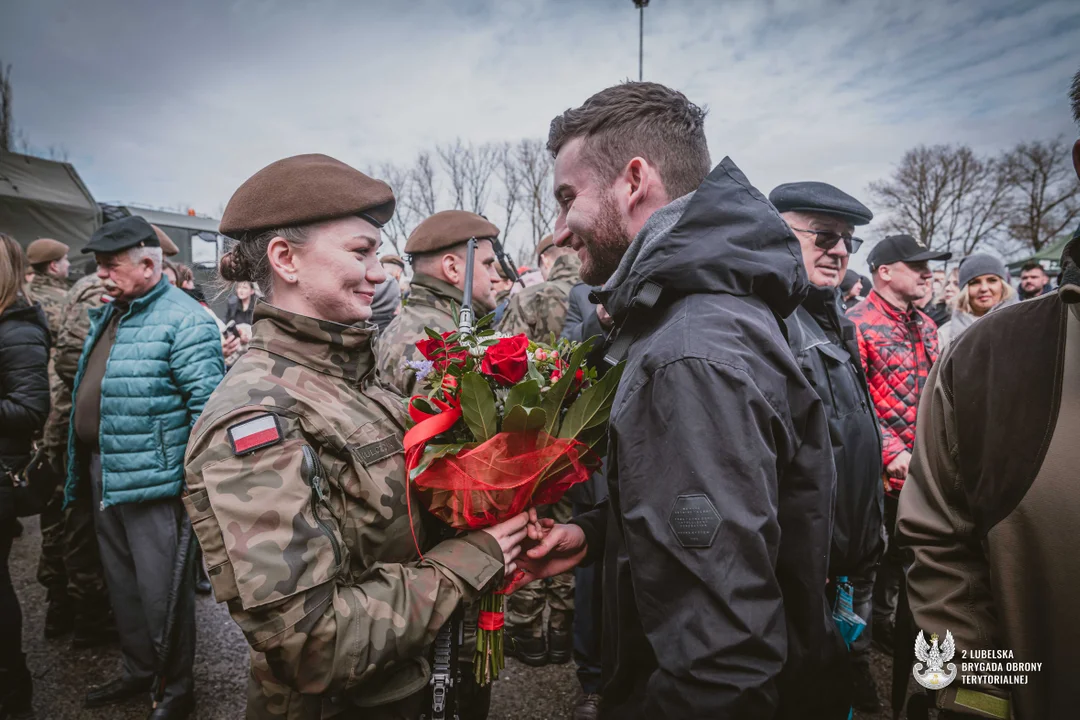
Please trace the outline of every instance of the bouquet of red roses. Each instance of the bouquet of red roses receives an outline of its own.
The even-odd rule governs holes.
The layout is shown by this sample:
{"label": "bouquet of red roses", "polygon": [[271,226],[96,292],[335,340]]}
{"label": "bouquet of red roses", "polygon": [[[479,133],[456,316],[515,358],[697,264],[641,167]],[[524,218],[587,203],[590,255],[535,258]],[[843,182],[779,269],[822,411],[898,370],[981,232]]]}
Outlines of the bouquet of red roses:
{"label": "bouquet of red roses", "polygon": [[[426,392],[412,396],[408,408],[412,426],[405,436],[407,476],[430,512],[456,530],[477,530],[499,523],[531,507],[557,502],[570,486],[586,480],[599,466],[606,440],[607,421],[622,370],[621,364],[599,379],[595,369],[583,366],[592,341],[579,344],[564,340],[541,344],[529,341],[524,335],[504,336],[487,327],[491,316],[479,321],[477,331],[438,333],[427,328],[428,338],[415,344],[425,360],[410,363]],[[489,684],[503,667],[503,594],[490,593],[481,599],[474,667],[478,684]]]}

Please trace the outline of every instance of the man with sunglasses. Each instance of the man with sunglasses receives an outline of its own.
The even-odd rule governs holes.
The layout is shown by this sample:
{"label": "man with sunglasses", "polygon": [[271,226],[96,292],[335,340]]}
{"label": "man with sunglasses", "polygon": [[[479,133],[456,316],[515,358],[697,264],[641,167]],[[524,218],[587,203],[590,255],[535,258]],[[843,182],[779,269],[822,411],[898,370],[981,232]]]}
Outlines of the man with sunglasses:
{"label": "man with sunglasses", "polygon": [[938,354],[938,340],[935,323],[916,307],[916,302],[932,291],[930,262],[951,259],[951,253],[933,251],[909,234],[887,236],[870,250],[867,260],[871,271],[874,288],[865,301],[849,311],[848,316],[856,325],[860,353],[881,428],[883,478],[885,497],[885,523],[888,545],[877,574],[873,596],[873,641],[886,652],[892,652],[893,621],[904,564],[898,548],[892,540],[900,491],[907,476],[916,432],[916,415],[920,394]]}
{"label": "man with sunglasses", "polygon": [[[843,314],[838,289],[844,278],[851,255],[862,242],[852,234],[856,226],[868,224],[874,216],[861,202],[827,183],[803,182],[779,185],[769,197],[800,242],[804,265],[812,287],[806,299],[784,322],[789,345],[801,369],[824,403],[829,426],[837,477],[827,591],[832,603],[844,576],[851,585],[854,611],[869,625],[875,567],[883,550],[880,531],[882,522],[881,448],[876,418],[861,362],[855,327]],[[859,711],[880,712],[880,703],[869,665],[869,632],[864,631],[851,645],[851,702]]]}

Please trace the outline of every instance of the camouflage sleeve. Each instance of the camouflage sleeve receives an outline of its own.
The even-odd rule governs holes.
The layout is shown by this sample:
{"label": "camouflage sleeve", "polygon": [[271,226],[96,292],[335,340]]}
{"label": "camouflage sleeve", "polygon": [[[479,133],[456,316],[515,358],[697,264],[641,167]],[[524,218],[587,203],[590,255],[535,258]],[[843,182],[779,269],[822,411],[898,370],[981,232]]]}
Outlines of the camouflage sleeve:
{"label": "camouflage sleeve", "polygon": [[70,309],[72,314],[67,317],[61,326],[53,356],[54,368],[57,375],[70,390],[73,386],[77,366],[90,328],[89,309],[87,305],[80,303]]}
{"label": "camouflage sleeve", "polygon": [[542,342],[550,342],[552,333],[557,338],[561,336],[566,322],[567,312],[567,299],[551,288],[546,288],[535,294],[532,302],[533,310],[533,331],[536,335],[532,339]]}
{"label": "camouflage sleeve", "polygon": [[[484,532],[442,542],[417,561],[406,563],[374,562],[358,573],[343,539],[339,515],[315,501],[301,474],[303,437],[294,437],[246,456],[222,455],[229,442],[224,428],[198,444],[210,448],[204,455],[221,458],[205,464],[199,457],[189,457],[187,467],[189,493],[184,500],[204,553],[217,600],[226,603],[253,650],[264,653],[275,678],[302,693],[338,692],[357,687],[393,663],[422,654],[460,602],[474,600],[486,586],[501,579],[503,564],[498,544]],[[230,424],[256,417],[257,413],[230,417]]]}
{"label": "camouflage sleeve", "polygon": [[530,295],[523,292],[512,297],[499,327],[499,331],[512,335],[524,334],[531,340],[536,340],[535,334],[535,316],[529,303],[523,301]]}
{"label": "camouflage sleeve", "polygon": [[415,343],[406,341],[400,333],[396,331],[400,316],[392,321],[385,334],[381,336],[376,347],[377,374],[381,385],[405,397],[409,397],[413,394],[416,384],[416,371],[407,365],[408,362],[424,360],[416,348]]}

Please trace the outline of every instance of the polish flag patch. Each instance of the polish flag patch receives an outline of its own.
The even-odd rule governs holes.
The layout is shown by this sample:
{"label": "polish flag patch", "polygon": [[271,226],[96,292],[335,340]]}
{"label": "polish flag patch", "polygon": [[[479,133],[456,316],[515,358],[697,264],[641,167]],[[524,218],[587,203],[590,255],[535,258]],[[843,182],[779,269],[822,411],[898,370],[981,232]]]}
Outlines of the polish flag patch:
{"label": "polish flag patch", "polygon": [[278,419],[276,415],[267,413],[227,428],[227,433],[235,455],[244,455],[259,449],[280,443],[284,437]]}

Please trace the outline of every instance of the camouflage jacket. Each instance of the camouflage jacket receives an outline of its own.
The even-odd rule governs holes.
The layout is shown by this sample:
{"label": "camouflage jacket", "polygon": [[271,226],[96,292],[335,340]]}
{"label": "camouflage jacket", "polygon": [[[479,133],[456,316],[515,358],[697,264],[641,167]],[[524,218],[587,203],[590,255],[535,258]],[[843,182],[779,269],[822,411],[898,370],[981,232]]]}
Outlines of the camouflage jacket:
{"label": "camouflage jacket", "polygon": [[[315,709],[302,717],[330,717],[343,705],[378,706],[413,695],[428,683],[427,647],[460,602],[471,600],[502,577],[503,561],[497,542],[484,532],[438,542],[419,556],[416,544],[427,547],[418,498],[408,499],[402,443],[405,421],[402,401],[373,382],[372,328],[344,326],[293,314],[260,302],[249,348],[212,395],[192,432],[185,461],[188,490],[183,500],[200,542],[218,603],[224,601],[253,649],[248,717],[297,717],[289,708],[314,703]],[[317,476],[305,470],[305,447],[314,450],[323,471]]]}
{"label": "camouflage jacket", "polygon": [[571,290],[580,282],[580,261],[575,253],[557,257],[546,281],[524,289],[512,298],[499,328],[501,332],[514,335],[525,334],[530,340],[549,343],[552,332],[556,338],[561,336],[566,320],[568,302]]}
{"label": "camouflage jacket", "polygon": [[35,274],[33,279],[29,285],[29,290],[34,300],[40,303],[45,313],[49,325],[51,345],[55,347],[58,339],[62,318],[62,308],[70,286],[65,280],[45,274]]}
{"label": "camouflage jacket", "polygon": [[45,446],[54,462],[58,464],[67,446],[69,422],[72,403],[72,393],[74,378],[85,341],[90,329],[89,310],[104,305],[104,286],[96,275],[92,274],[79,279],[65,295],[58,313],[58,321],[55,329],[56,337],[51,355],[50,370],[50,386],[52,397],[50,413],[45,429]]}
{"label": "camouflage jacket", "polygon": [[418,273],[413,276],[410,295],[398,314],[380,336],[376,344],[378,374],[381,382],[407,397],[413,394],[415,383],[415,371],[405,363],[424,359],[415,348],[416,342],[427,337],[424,328],[429,327],[439,332],[444,332],[456,329],[457,321],[455,310],[461,306],[463,299],[462,291],[442,280],[423,274]]}

